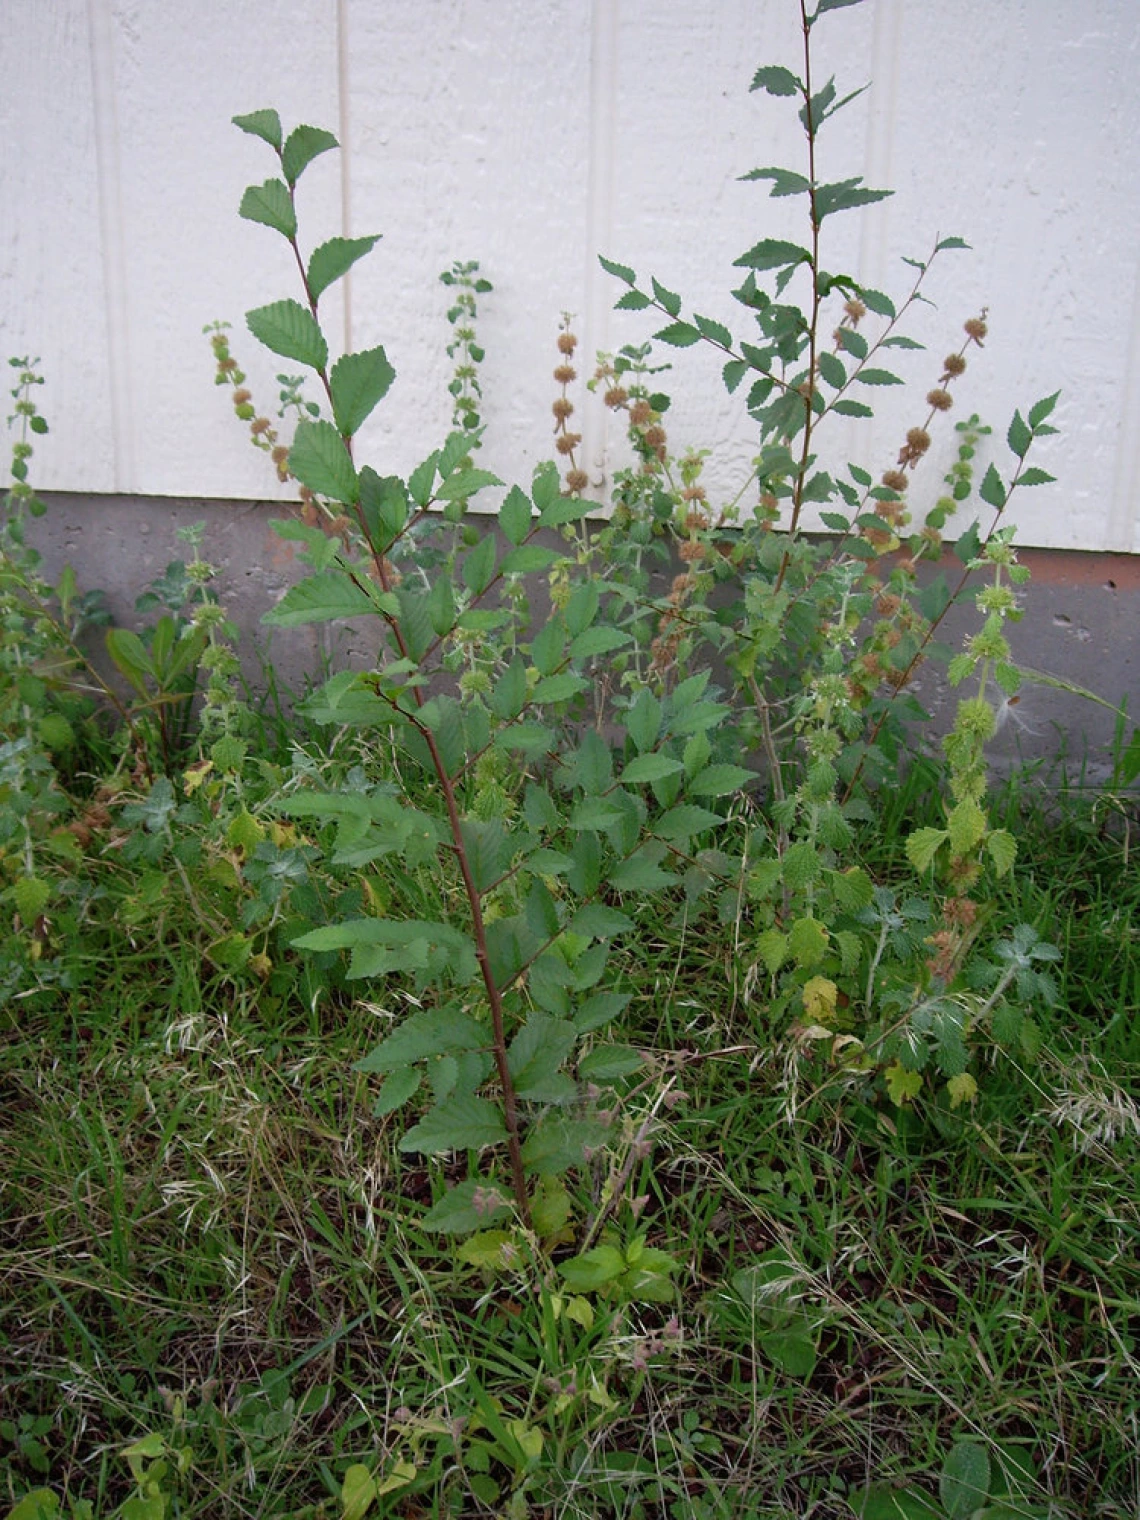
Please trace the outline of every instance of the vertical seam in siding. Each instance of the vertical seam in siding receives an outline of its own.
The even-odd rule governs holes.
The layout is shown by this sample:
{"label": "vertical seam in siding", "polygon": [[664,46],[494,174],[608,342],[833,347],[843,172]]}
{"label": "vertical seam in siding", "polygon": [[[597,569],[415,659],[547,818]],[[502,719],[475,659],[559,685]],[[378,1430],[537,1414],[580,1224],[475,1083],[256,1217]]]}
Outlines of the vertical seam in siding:
{"label": "vertical seam in siding", "polygon": [[133,433],[135,419],[131,375],[130,309],[128,304],[121,174],[121,146],[118,127],[114,57],[114,24],[110,0],[88,0],[88,18],[90,34],[94,125],[102,271],[106,303],[106,325],[113,454],[112,468],[113,490],[129,493],[137,489]]}
{"label": "vertical seam in siding", "polygon": [[1110,508],[1102,548],[1140,553],[1140,267],[1134,285],[1128,347],[1120,389],[1119,425]]}
{"label": "vertical seam in siding", "polygon": [[[586,255],[583,371],[592,372],[594,352],[609,349],[610,315],[613,300],[612,281],[597,262],[598,253],[614,254],[611,244],[613,228],[613,151],[617,125],[616,90],[617,29],[619,0],[592,0],[590,20],[589,159],[586,231]],[[584,455],[590,469],[591,485],[603,485],[609,465],[610,411],[595,406],[584,419]]]}
{"label": "vertical seam in siding", "polygon": [[[348,0],[336,0],[338,119],[338,134],[340,145],[341,236],[352,236],[352,198],[350,157],[351,131],[350,104],[350,52],[348,34]],[[343,353],[351,352],[353,345],[352,314],[352,273],[351,268],[342,279],[343,299]]]}

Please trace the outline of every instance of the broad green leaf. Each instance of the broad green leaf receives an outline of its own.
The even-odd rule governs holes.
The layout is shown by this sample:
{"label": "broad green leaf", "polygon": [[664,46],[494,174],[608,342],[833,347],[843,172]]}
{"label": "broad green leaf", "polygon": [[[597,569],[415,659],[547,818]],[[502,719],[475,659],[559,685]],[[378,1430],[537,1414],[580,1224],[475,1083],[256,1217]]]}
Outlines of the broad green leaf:
{"label": "broad green leaf", "polygon": [[504,484],[492,471],[476,468],[462,469],[444,480],[435,493],[436,499],[442,501],[465,501],[485,487]]}
{"label": "broad green leaf", "polygon": [[289,468],[296,477],[318,495],[336,500],[346,505],[354,505],[359,496],[359,484],[353,464],[344,441],[333,424],[322,419],[316,422],[302,421],[297,426],[289,456]]}
{"label": "broad green leaf", "polygon": [[659,699],[649,689],[643,689],[638,695],[626,716],[625,725],[628,734],[640,754],[652,749],[660,730],[662,709]]}
{"label": "broad green leaf", "polygon": [[682,762],[673,757],[656,752],[650,752],[639,756],[629,762],[622,771],[622,783],[631,785],[649,783],[683,770]]}
{"label": "broad green leaf", "polygon": [[1033,486],[1055,482],[1056,477],[1042,469],[1031,467],[1023,471],[1018,480],[1018,484],[1022,486]]}
{"label": "broad green leaf", "polygon": [[864,368],[856,371],[854,378],[864,384],[874,386],[881,386],[898,385],[903,383],[899,376],[885,370],[872,368]]}
{"label": "broad green leaf", "polygon": [[857,208],[883,200],[894,192],[886,190],[873,190],[862,186],[861,179],[855,179],[816,187],[814,202],[817,219],[821,221],[825,217],[841,210]]}
{"label": "broad green leaf", "polygon": [[292,299],[284,299],[247,312],[246,319],[250,332],[262,343],[272,351],[284,357],[295,359],[299,362],[319,371],[324,369],[328,356],[327,343],[316,320],[309,311]]}
{"label": "broad green leaf", "polygon": [[618,299],[615,305],[615,310],[644,310],[652,306],[652,299],[644,293],[635,289],[630,289]]}
{"label": "broad green leaf", "polygon": [[989,1493],[991,1470],[988,1452],[981,1443],[970,1439],[962,1439],[955,1442],[945,1459],[939,1479],[939,1494],[948,1520],[968,1520],[985,1501]]}
{"label": "broad green leaf", "polygon": [[605,271],[627,284],[633,286],[636,282],[636,276],[633,270],[628,267],[610,260],[599,254],[599,263]]}
{"label": "broad green leaf", "polygon": [[563,557],[559,551],[537,544],[527,543],[509,550],[499,565],[500,573],[504,575],[530,575],[547,570]]}
{"label": "broad green leaf", "polygon": [[722,826],[725,821],[720,815],[694,804],[677,804],[651,823],[652,832],[658,837],[673,842],[685,841],[712,828]]}
{"label": "broad green leaf", "polygon": [[884,293],[868,287],[860,287],[859,296],[868,309],[876,314],[893,320],[897,314],[893,301]]}
{"label": "broad green leaf", "polygon": [[767,179],[772,182],[770,192],[771,197],[783,197],[807,192],[811,186],[810,180],[800,174],[776,167],[766,167],[753,170],[739,177],[745,181]]}
{"label": "broad green leaf", "polygon": [[663,286],[656,278],[651,276],[651,284],[654,296],[657,301],[667,312],[671,316],[675,318],[679,315],[682,303],[679,295]]}
{"label": "broad green leaf", "polygon": [[326,130],[306,125],[298,125],[288,136],[282,150],[282,166],[289,185],[294,186],[302,172],[313,159],[323,153],[339,146],[336,137]]}
{"label": "broad green leaf", "polygon": [[1001,509],[1005,504],[1008,493],[995,466],[992,462],[988,467],[979,490],[979,494],[982,500],[996,509]]}
{"label": "broad green leaf", "polygon": [[884,1484],[877,1484],[851,1493],[848,1500],[852,1507],[857,1520],[943,1520],[936,1506],[917,1488],[896,1489]]}
{"label": "broad green leaf", "polygon": [[[577,1040],[577,1032],[572,1023],[537,1011],[532,1013],[512,1041],[508,1051],[508,1063],[517,1093],[522,1098],[533,1101],[549,1101],[567,1087],[566,1079],[556,1085],[553,1081]],[[568,1095],[573,1095],[574,1089],[570,1084]]]}
{"label": "broad green leaf", "polygon": [[282,147],[282,130],[279,115],[275,109],[264,109],[232,117],[232,123],[246,133],[259,137],[277,150]]}
{"label": "broad green leaf", "polygon": [[448,1151],[479,1148],[506,1140],[506,1130],[501,1111],[497,1104],[469,1093],[453,1093],[429,1111],[424,1118],[401,1138],[397,1148],[402,1152],[416,1152],[433,1155]]}
{"label": "broad green leaf", "polygon": [[782,865],[783,880],[790,891],[799,891],[818,879],[822,869],[822,860],[816,847],[807,841],[800,841],[790,845],[784,855]]}
{"label": "broad green leaf", "polygon": [[775,1329],[760,1333],[759,1342],[762,1350],[779,1369],[792,1377],[803,1379],[810,1377],[818,1359],[818,1337],[806,1329]]}
{"label": "broad green leaf", "polygon": [[723,796],[739,791],[750,782],[757,779],[755,772],[734,764],[723,763],[710,765],[701,770],[689,783],[687,790],[694,796]]}
{"label": "broad green leaf", "polygon": [[269,226],[288,239],[295,237],[297,230],[296,214],[287,186],[279,179],[271,178],[259,186],[250,186],[244,191],[239,208],[239,215],[244,219]]}
{"label": "broad green leaf", "polygon": [[473,818],[462,821],[460,827],[464,848],[476,889],[481,893],[490,889],[502,875],[509,860],[510,847],[501,817],[483,820]]}
{"label": "broad green leaf", "polygon": [[262,622],[270,626],[288,627],[382,613],[394,614],[398,604],[393,596],[371,589],[371,582],[356,581],[343,570],[335,569],[302,580],[289,588],[275,606],[263,615]]}
{"label": "broad green leaf", "polygon": [[578,1120],[568,1119],[556,1111],[548,1114],[530,1131],[522,1151],[524,1164],[528,1174],[550,1177],[582,1164],[587,1149],[596,1149],[606,1142],[607,1128],[596,1119]]}
{"label": "broad green leaf", "polygon": [[819,963],[827,952],[829,940],[829,934],[824,924],[812,916],[803,916],[794,921],[788,934],[787,945],[789,954],[800,968],[810,969]]}
{"label": "broad green leaf", "polygon": [[583,1292],[599,1291],[616,1282],[626,1270],[627,1263],[624,1254],[615,1246],[599,1245],[559,1265],[558,1270],[563,1279],[572,1291]]}
{"label": "broad green leaf", "polygon": [[587,659],[611,652],[626,645],[631,642],[631,635],[626,631],[609,626],[599,625],[584,630],[571,641],[568,652],[571,659],[578,661]]}
{"label": "broad green leaf", "polygon": [[587,1033],[613,1021],[624,1009],[630,1001],[630,994],[611,992],[601,992],[594,994],[579,1005],[573,1019],[574,1027],[579,1034]]}
{"label": "broad green leaf", "polygon": [[505,1190],[494,1182],[477,1179],[468,1179],[447,1191],[423,1218],[422,1227],[430,1232],[448,1234],[464,1234],[485,1228],[493,1219],[511,1207],[511,1201]]}
{"label": "broad green leaf", "polygon": [[799,78],[784,66],[762,66],[755,71],[750,87],[750,91],[762,90],[774,96],[783,97],[794,95],[803,88]]}
{"label": "broad green leaf", "polygon": [[341,237],[329,239],[314,250],[309,261],[307,278],[310,296],[315,302],[327,288],[350,269],[354,263],[369,252],[380,239],[380,234],[350,239]]}
{"label": "broad green leaf", "polygon": [[507,494],[499,511],[499,526],[511,545],[521,545],[530,532],[532,520],[532,504],[526,494],[517,486],[513,486]]}
{"label": "broad green leaf", "polygon": [[1060,391],[1040,400],[1031,407],[1028,414],[1028,420],[1030,427],[1036,430],[1053,411],[1059,398]]}
{"label": "broad green leaf", "polygon": [[478,545],[465,556],[461,568],[461,575],[464,583],[474,595],[478,596],[489,586],[495,575],[496,553],[496,544],[493,532],[488,528],[485,535]]}
{"label": "broad green leaf", "polygon": [[643,1068],[645,1064],[645,1056],[630,1045],[611,1044],[596,1047],[578,1063],[578,1074],[581,1081],[611,1084]]}
{"label": "broad green leaf", "polygon": [[405,1105],[421,1086],[423,1075],[421,1070],[409,1065],[396,1068],[384,1081],[372,1107],[373,1117],[382,1117]]}
{"label": "broad green leaf", "polygon": [[724,325],[717,321],[694,313],[693,321],[703,337],[727,349],[731,348],[733,344],[732,335]]}
{"label": "broad green leaf", "polygon": [[811,262],[811,255],[806,249],[786,241],[774,239],[763,239],[734,261],[734,266],[764,271]]}
{"label": "broad green leaf", "polygon": [[835,354],[825,350],[818,355],[818,365],[821,378],[830,386],[838,390],[846,384],[847,378],[845,367]]}
{"label": "broad green leaf", "polygon": [[831,405],[830,410],[838,414],[863,418],[873,416],[873,409],[865,404],[846,397],[834,401]]}
{"label": "broad green leaf", "polygon": [[105,633],[105,645],[110,656],[119,671],[139,694],[145,697],[150,694],[148,682],[155,680],[155,668],[150,655],[138,634],[132,630],[120,628],[112,628]]}
{"label": "broad green leaf", "polygon": [[614,938],[633,929],[634,923],[630,918],[614,909],[598,903],[590,903],[581,908],[574,917],[569,927],[571,933],[585,937],[603,940]]}
{"label": "broad green leaf", "polygon": [[614,867],[609,874],[608,884],[616,892],[651,893],[676,884],[677,877],[660,867],[652,852],[639,851],[632,856]]}
{"label": "broad green leaf", "polygon": [[1033,440],[1033,433],[1022,417],[1020,411],[1015,411],[1007,432],[1007,444],[1011,451],[1019,458],[1024,458]]}
{"label": "broad green leaf", "polygon": [[681,321],[671,323],[654,333],[654,339],[676,347],[689,347],[700,341],[701,335],[699,331],[695,326]]}
{"label": "broad green leaf", "polygon": [[559,702],[567,700],[587,689],[589,684],[584,678],[571,671],[567,671],[543,678],[537,684],[532,693],[533,701],[538,704]]}
{"label": "broad green leaf", "polygon": [[884,1074],[890,1099],[897,1106],[901,1107],[921,1093],[923,1082],[920,1072],[907,1070],[897,1061],[886,1069]]}
{"label": "broad green leaf", "polygon": [[346,438],[354,435],[389,389],[395,376],[382,345],[372,349],[344,355],[333,366],[330,377],[333,411],[337,428]]}
{"label": "broad green leaf", "polygon": [[957,856],[965,856],[981,842],[986,833],[987,824],[985,814],[979,804],[971,798],[967,797],[956,803],[948,816],[947,827],[952,853]]}
{"label": "broad green leaf", "polygon": [[994,862],[996,873],[999,877],[1008,873],[1012,868],[1018,852],[1017,839],[1006,829],[995,829],[986,837],[986,847]]}
{"label": "broad green leaf", "polygon": [[905,848],[908,860],[915,871],[921,875],[930,869],[942,844],[949,838],[948,830],[926,826],[913,831],[906,839]]}
{"label": "broad green leaf", "polygon": [[508,720],[517,716],[526,704],[527,696],[526,666],[521,656],[516,654],[511,663],[500,677],[490,696],[490,706],[498,717]]}

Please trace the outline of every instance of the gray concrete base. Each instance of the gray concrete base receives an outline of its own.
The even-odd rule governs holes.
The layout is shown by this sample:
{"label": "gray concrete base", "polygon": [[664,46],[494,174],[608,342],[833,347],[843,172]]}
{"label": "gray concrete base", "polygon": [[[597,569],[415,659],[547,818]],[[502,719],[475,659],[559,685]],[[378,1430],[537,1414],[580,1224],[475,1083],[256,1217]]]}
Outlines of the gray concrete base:
{"label": "gray concrete base", "polygon": [[[171,560],[190,557],[176,531],[198,521],[206,522],[203,556],[219,569],[214,589],[239,630],[249,680],[257,686],[270,666],[280,687],[297,692],[328,668],[371,660],[367,630],[321,626],[270,630],[259,619],[304,568],[296,559],[297,544],[280,539],[269,524],[290,510],[279,503],[57,494],[46,497],[48,514],[29,525],[29,538],[42,553],[45,573],[52,580],[70,562],[83,589],[102,588],[117,623],[138,626],[134,600]],[[1130,734],[1140,714],[1140,556],[1023,549],[1019,556],[1033,574],[1024,596],[1025,616],[1009,630],[1015,661],[1044,679],[1028,679],[1017,702],[1004,708],[991,756],[999,770],[1030,760],[1060,779],[1059,762],[1069,779],[1100,786],[1111,779],[1117,722],[1111,709],[1127,702]],[[942,668],[930,663],[921,674],[915,691],[942,726],[951,721],[958,694],[949,688]],[[944,622],[940,637],[954,645],[977,626],[977,613],[958,607]],[[949,560],[947,580],[954,585],[959,562]]]}

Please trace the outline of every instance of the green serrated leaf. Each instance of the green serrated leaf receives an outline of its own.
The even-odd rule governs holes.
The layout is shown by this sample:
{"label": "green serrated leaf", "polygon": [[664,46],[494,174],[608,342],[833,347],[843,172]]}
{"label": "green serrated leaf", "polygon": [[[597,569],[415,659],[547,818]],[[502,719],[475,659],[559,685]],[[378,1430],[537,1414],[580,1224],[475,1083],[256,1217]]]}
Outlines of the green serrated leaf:
{"label": "green serrated leaf", "polygon": [[863,384],[874,386],[883,386],[898,385],[903,383],[899,376],[885,370],[870,368],[864,368],[856,371],[855,378]]}
{"label": "green serrated leaf", "polygon": [[430,1110],[421,1121],[405,1134],[397,1145],[401,1152],[416,1152],[433,1155],[448,1151],[479,1148],[506,1140],[506,1130],[501,1111],[497,1104],[472,1094],[459,1092],[450,1095]]}
{"label": "green serrated leaf", "polygon": [[656,300],[666,311],[671,317],[677,317],[681,309],[681,296],[663,286],[656,278],[651,276],[651,283],[654,296]]}
{"label": "green serrated leaf", "polygon": [[1041,399],[1030,408],[1028,415],[1028,420],[1030,427],[1036,430],[1054,410],[1061,393],[1058,391],[1047,397]]}
{"label": "green serrated leaf", "polygon": [[676,347],[689,347],[700,341],[701,334],[695,326],[679,321],[670,324],[654,333],[655,339]]}
{"label": "green serrated leaf", "polygon": [[1017,840],[1008,830],[998,829],[989,833],[986,838],[986,847],[994,863],[996,873],[999,877],[1008,873],[1014,865],[1018,850]]}
{"label": "green serrated leaf", "polygon": [[732,764],[725,763],[705,766],[689,783],[687,789],[694,796],[718,796],[727,795],[739,791],[750,782],[756,780],[756,773],[743,767]]}
{"label": "green serrated leaf", "polygon": [[830,351],[824,350],[818,356],[818,364],[820,376],[828,385],[837,390],[842,388],[847,383],[847,376],[845,368],[841,361]]}
{"label": "green serrated leaf", "polygon": [[770,975],[775,975],[786,961],[789,953],[788,936],[772,927],[763,931],[758,937],[756,947],[760,957]]}
{"label": "green serrated leaf", "polygon": [[504,483],[492,471],[476,468],[468,468],[451,475],[441,484],[436,492],[436,499],[442,501],[465,501],[487,486],[499,486]]}
{"label": "green serrated leaf", "polygon": [[294,186],[302,172],[313,159],[323,153],[339,146],[336,136],[326,130],[306,125],[298,125],[288,136],[282,150],[282,166],[289,185]]}
{"label": "green serrated leaf", "polygon": [[906,839],[905,848],[908,860],[915,871],[921,875],[930,869],[942,844],[950,837],[947,830],[926,826],[913,831]]}
{"label": "green serrated leaf", "polygon": [[359,496],[359,482],[344,441],[334,426],[325,420],[314,422],[304,421],[298,424],[289,456],[289,467],[296,478],[317,494],[350,505],[355,504]]}
{"label": "green serrated leaf", "polygon": [[806,249],[786,241],[774,239],[763,239],[734,261],[735,267],[745,267],[760,271],[796,266],[802,263],[811,263],[811,255]]}
{"label": "green serrated leaf", "polygon": [[599,254],[599,263],[605,271],[631,286],[636,283],[636,276],[633,270],[628,267],[610,260]]}
{"label": "green serrated leaf", "polygon": [[532,504],[528,496],[517,486],[513,486],[505,497],[499,512],[499,525],[505,536],[511,544],[517,546],[523,543],[531,530],[532,518]]}
{"label": "green serrated leaf", "polygon": [[333,366],[330,377],[333,410],[337,428],[347,439],[355,434],[391,386],[395,373],[381,345],[372,349],[344,355]]}
{"label": "green serrated leaf", "polygon": [[297,361],[319,371],[326,366],[328,355],[327,343],[317,322],[310,312],[293,299],[284,299],[245,313],[247,325],[255,338],[275,353]]}
{"label": "green serrated leaf", "polygon": [[260,138],[279,151],[282,144],[282,130],[279,115],[275,109],[263,109],[250,113],[231,117],[232,123],[243,131]]}
{"label": "green serrated leaf", "polygon": [[996,509],[1001,509],[1005,504],[1008,493],[994,464],[990,462],[979,489],[979,494],[982,500]]}
{"label": "green serrated leaf", "polygon": [[650,752],[637,756],[624,767],[621,777],[623,784],[638,785],[656,781],[683,770],[683,763],[674,757],[657,752]]}
{"label": "green serrated leaf", "polygon": [[968,1520],[985,1502],[990,1489],[991,1467],[988,1452],[980,1442],[969,1439],[962,1439],[955,1442],[945,1459],[939,1479],[939,1495],[948,1520]]}
{"label": "green serrated leaf", "polygon": [[1023,458],[1031,444],[1033,439],[1032,431],[1021,415],[1020,411],[1015,411],[1007,432],[1007,443],[1011,451],[1019,458]]}
{"label": "green serrated leaf", "polygon": [[328,240],[315,249],[310,258],[307,275],[310,294],[314,302],[333,283],[350,269],[352,265],[369,252],[380,239],[380,234],[350,239],[337,237]]}
{"label": "green serrated leaf", "polygon": [[1042,469],[1035,467],[1030,467],[1023,471],[1018,480],[1019,486],[1033,486],[1055,482],[1056,477]]}
{"label": "green serrated leaf", "polygon": [[803,88],[799,78],[788,69],[780,66],[762,66],[755,71],[750,87],[750,91],[762,90],[774,96],[783,97],[794,95]]}
{"label": "green serrated leaf", "polygon": [[717,321],[694,313],[693,321],[703,337],[727,349],[731,348],[733,344],[732,335],[724,325]]}
{"label": "green serrated leaf", "polygon": [[985,814],[979,804],[971,798],[967,797],[957,802],[948,815],[947,826],[951,849],[954,855],[960,857],[969,854],[985,837],[987,826]]}
{"label": "green serrated leaf", "polygon": [[483,1229],[495,1218],[511,1207],[511,1202],[505,1190],[496,1183],[476,1178],[467,1180],[448,1190],[438,1202],[427,1212],[422,1221],[423,1228],[434,1233],[453,1234],[464,1234]]}
{"label": "green serrated leaf", "polygon": [[263,615],[262,622],[269,626],[292,627],[381,613],[394,614],[399,608],[394,598],[353,579],[344,570],[330,570],[306,578],[289,588],[275,606]]}
{"label": "green serrated leaf", "polygon": [[288,239],[295,237],[297,229],[296,213],[287,186],[280,179],[272,178],[261,185],[248,187],[243,194],[238,213],[244,219],[269,226]]}

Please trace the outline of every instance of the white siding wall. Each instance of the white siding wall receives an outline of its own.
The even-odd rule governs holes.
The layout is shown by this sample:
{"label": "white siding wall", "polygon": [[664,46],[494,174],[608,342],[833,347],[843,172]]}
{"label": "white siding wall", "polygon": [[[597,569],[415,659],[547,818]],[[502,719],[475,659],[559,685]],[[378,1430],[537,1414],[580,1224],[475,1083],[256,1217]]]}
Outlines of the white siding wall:
{"label": "white siding wall", "polygon": [[[774,201],[736,176],[757,165],[797,165],[803,141],[787,103],[747,93],[758,63],[799,63],[797,0],[267,0],[0,0],[0,354],[37,353],[50,383],[39,398],[53,431],[38,443],[35,480],[44,489],[249,498],[270,494],[270,478],[213,386],[203,324],[225,317],[263,407],[274,399],[277,362],[241,330],[246,308],[297,291],[285,242],[235,215],[242,189],[273,172],[270,150],[229,125],[232,114],[274,104],[284,120],[332,127],[346,151],[317,160],[301,181],[301,239],[308,247],[336,232],[385,234],[327,311],[333,346],[384,343],[399,377],[360,450],[383,471],[407,471],[439,441],[448,423],[445,294],[436,277],[455,258],[479,258],[496,291],[482,302],[487,465],[522,480],[549,449],[555,333],[562,310],[574,312],[584,355],[650,335],[646,315],[611,312],[619,289],[596,267],[600,251],[685,293],[687,303],[744,331],[729,297],[733,258],[761,236],[802,236],[802,200]],[[1036,457],[1061,483],[1026,494],[1015,515],[1027,544],[1140,552],[1140,4],[1127,0],[868,0],[820,22],[816,74],[873,88],[821,135],[821,172],[829,179],[860,173],[897,194],[879,207],[827,222],[826,263],[897,294],[909,287],[902,255],[924,256],[938,233],[963,235],[975,250],[940,258],[917,327],[932,349],[907,368],[920,388],[906,409],[883,391],[875,424],[844,424],[832,447],[877,468],[887,466],[965,317],[988,304],[991,338],[958,387],[958,413],[976,409],[1002,433],[1012,410],[1060,387],[1062,436]],[[746,473],[752,445],[740,402],[726,398],[712,354],[678,354],[670,439],[718,451],[717,483],[727,491]],[[588,462],[599,481],[614,457],[607,416],[581,395]]]}

